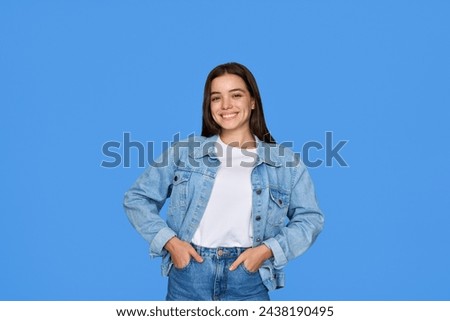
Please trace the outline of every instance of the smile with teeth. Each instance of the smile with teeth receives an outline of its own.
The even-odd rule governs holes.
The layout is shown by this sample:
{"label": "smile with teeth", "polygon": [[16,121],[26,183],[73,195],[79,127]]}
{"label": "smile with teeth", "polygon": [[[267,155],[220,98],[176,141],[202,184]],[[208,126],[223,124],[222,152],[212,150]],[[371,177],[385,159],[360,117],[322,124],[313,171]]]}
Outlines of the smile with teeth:
{"label": "smile with teeth", "polygon": [[222,116],[222,118],[226,119],[230,119],[235,117],[238,113],[236,112],[234,113],[229,113],[220,115]]}

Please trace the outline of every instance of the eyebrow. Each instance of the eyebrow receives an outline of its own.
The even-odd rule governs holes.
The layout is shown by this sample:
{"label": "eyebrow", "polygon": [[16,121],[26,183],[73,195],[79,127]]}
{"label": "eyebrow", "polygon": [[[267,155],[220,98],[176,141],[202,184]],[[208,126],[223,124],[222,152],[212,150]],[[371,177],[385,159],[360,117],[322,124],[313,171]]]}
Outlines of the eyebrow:
{"label": "eyebrow", "polygon": [[[246,91],[240,88],[234,88],[236,89],[232,89],[227,92],[231,92],[229,93],[234,92],[238,91],[246,93],[244,92]],[[221,92],[211,92],[210,96],[211,95],[216,94],[221,94]]]}

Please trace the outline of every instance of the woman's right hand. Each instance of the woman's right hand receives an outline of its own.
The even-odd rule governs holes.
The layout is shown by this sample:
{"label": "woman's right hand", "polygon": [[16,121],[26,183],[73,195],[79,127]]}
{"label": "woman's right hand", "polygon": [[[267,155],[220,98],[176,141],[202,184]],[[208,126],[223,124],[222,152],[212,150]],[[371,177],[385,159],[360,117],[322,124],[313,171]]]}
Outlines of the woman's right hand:
{"label": "woman's right hand", "polygon": [[165,245],[164,248],[170,253],[172,262],[176,268],[181,269],[185,267],[189,264],[192,256],[197,262],[202,263],[203,259],[195,250],[192,245],[187,242],[181,240],[176,237],[172,237]]}

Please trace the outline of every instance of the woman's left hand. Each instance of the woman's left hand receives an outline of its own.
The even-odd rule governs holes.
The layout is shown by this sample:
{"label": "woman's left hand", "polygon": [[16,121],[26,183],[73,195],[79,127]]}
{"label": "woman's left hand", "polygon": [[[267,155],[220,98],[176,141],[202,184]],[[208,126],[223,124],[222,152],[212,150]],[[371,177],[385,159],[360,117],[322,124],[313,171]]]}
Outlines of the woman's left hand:
{"label": "woman's left hand", "polygon": [[263,244],[254,248],[250,248],[246,250],[241,254],[239,256],[232,264],[229,269],[230,271],[234,271],[240,264],[244,264],[244,267],[250,272],[255,272],[258,270],[265,260],[269,259],[273,255],[271,250],[267,246]]}

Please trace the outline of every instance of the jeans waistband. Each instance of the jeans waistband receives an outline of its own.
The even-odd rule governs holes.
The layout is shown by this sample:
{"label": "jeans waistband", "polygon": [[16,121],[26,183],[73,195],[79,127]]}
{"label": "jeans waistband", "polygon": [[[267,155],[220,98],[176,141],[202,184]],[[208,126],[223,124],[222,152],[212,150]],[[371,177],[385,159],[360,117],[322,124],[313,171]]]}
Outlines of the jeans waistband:
{"label": "jeans waistband", "polygon": [[223,247],[211,248],[198,246],[194,244],[192,244],[192,245],[199,255],[203,257],[208,256],[215,256],[223,258],[230,257],[237,257],[249,247]]}

